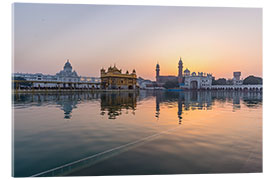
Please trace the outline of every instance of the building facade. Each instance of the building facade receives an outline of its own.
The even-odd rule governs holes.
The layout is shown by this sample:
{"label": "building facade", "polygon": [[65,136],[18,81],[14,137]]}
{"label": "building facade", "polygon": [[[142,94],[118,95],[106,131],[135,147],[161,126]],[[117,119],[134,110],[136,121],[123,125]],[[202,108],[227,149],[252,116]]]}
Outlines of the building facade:
{"label": "building facade", "polygon": [[107,73],[103,67],[100,71],[101,83],[101,88],[104,89],[136,89],[137,87],[137,78],[135,69],[133,69],[132,73],[129,73],[127,70],[126,73],[122,73],[122,70],[117,68],[114,64],[114,68],[110,66],[107,71]]}
{"label": "building facade", "polygon": [[183,63],[181,57],[180,58],[178,65],[178,76],[169,75],[165,76],[161,76],[160,73],[160,67],[159,63],[157,63],[156,68],[156,82],[158,85],[162,85],[166,83],[168,81],[177,81],[178,83],[182,83],[183,81],[183,77],[182,73],[183,67]]}
{"label": "building facade", "polygon": [[243,79],[240,79],[241,75],[241,72],[233,72],[233,80],[232,78],[233,82],[233,85],[242,85],[243,83]]}
{"label": "building facade", "polygon": [[160,73],[160,66],[158,63],[156,66],[156,81],[158,85],[162,85],[166,83],[168,81],[176,81],[179,83],[179,87],[183,89],[206,89],[212,86],[212,74],[208,74],[201,72],[196,73],[194,72],[190,74],[190,72],[187,68],[184,72],[184,75],[183,72],[183,62],[180,56],[180,59],[178,63],[178,76],[161,76]]}
{"label": "building facade", "polygon": [[200,72],[199,71],[196,75],[196,72],[194,72],[190,74],[190,72],[187,68],[184,72],[184,85],[182,86],[181,87],[185,89],[210,89],[212,85],[212,74]]}
{"label": "building facade", "polygon": [[80,81],[80,77],[77,74],[75,70],[73,71],[72,72],[72,67],[68,59],[63,68],[63,70],[62,70],[58,73],[56,73],[55,77],[57,77],[57,79],[64,82],[67,81],[72,82],[76,82]]}
{"label": "building facade", "polygon": [[69,61],[68,59],[62,70],[54,75],[51,75],[39,73],[30,74],[32,73],[12,73],[13,79],[19,78],[23,78],[27,81],[31,82],[33,87],[37,88],[41,88],[45,87],[50,88],[70,88],[68,87],[77,88],[99,88],[100,84],[100,78],[96,77],[88,77],[80,76],[75,72],[77,71],[72,71],[72,67]]}

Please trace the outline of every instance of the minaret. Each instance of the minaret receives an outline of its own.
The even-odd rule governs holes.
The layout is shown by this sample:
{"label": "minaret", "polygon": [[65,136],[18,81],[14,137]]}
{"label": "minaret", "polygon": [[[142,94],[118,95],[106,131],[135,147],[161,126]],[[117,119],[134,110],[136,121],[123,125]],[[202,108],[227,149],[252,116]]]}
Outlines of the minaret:
{"label": "minaret", "polygon": [[183,74],[182,76],[183,68],[183,63],[181,57],[180,58],[178,65],[178,82],[181,83],[182,83],[183,79]]}
{"label": "minaret", "polygon": [[156,81],[158,84],[159,80],[160,72],[160,68],[159,63],[157,63],[156,68]]}

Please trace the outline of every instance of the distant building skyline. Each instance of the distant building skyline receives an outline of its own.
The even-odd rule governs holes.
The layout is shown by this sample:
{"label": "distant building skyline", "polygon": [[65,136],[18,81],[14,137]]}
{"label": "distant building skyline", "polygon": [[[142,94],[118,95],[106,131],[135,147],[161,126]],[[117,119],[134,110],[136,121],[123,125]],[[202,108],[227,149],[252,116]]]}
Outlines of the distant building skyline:
{"label": "distant building skyline", "polygon": [[180,56],[184,59],[186,67],[190,67],[195,72],[203,71],[212,73],[215,78],[233,78],[232,72],[241,71],[243,77],[253,75],[262,77],[262,8],[235,8],[160,6],[130,6],[108,5],[84,5],[50,4],[14,3],[14,72],[33,73],[54,74],[61,68],[66,59],[70,59],[74,68],[82,75],[99,77],[100,69],[114,64],[124,69],[136,69],[138,77],[155,80],[155,67],[158,61],[162,66],[162,73],[177,76],[177,63]]}

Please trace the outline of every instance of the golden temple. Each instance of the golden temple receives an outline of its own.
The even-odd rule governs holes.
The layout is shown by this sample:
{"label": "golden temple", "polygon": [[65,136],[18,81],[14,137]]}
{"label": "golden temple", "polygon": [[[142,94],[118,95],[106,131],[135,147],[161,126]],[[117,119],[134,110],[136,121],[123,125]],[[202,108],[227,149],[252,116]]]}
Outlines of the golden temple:
{"label": "golden temple", "polygon": [[115,65],[112,67],[110,66],[106,72],[104,68],[103,67],[100,71],[101,75],[101,88],[104,89],[137,89],[137,85],[136,87],[137,81],[137,77],[135,69],[133,69],[132,73],[129,73],[127,70],[126,73],[122,73],[122,70],[117,68]]}

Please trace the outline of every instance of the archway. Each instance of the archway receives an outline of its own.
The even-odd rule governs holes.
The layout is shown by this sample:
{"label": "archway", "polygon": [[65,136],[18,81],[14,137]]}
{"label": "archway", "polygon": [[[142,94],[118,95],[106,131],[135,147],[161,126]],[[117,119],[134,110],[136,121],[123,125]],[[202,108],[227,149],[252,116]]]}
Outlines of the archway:
{"label": "archway", "polygon": [[129,84],[128,89],[133,89],[133,87],[134,86],[130,85]]}
{"label": "archway", "polygon": [[198,82],[196,81],[191,81],[190,85],[190,89],[194,89],[192,90],[197,89],[198,89]]}

